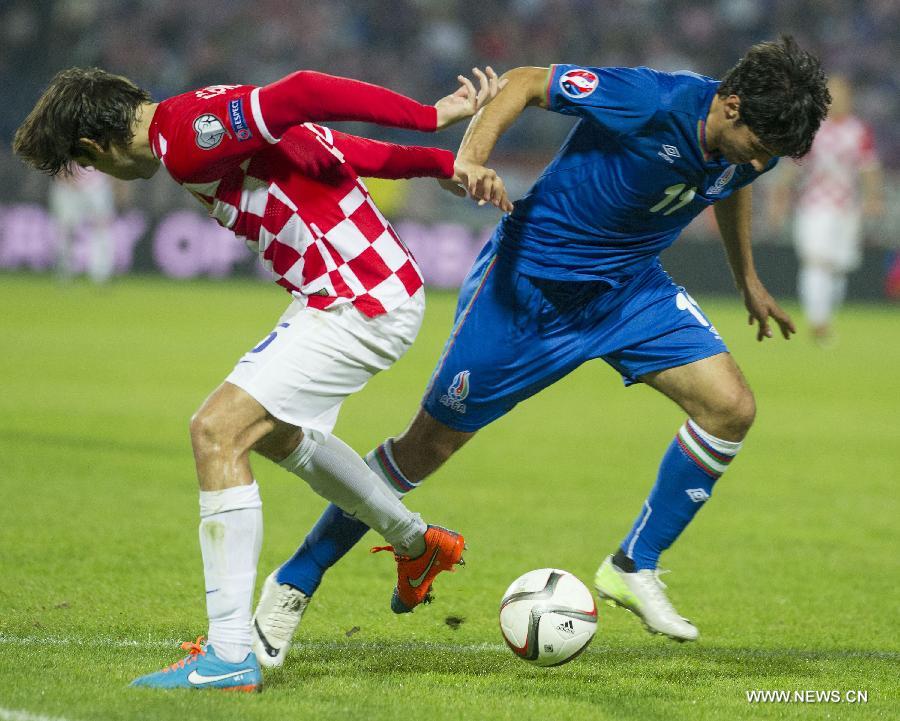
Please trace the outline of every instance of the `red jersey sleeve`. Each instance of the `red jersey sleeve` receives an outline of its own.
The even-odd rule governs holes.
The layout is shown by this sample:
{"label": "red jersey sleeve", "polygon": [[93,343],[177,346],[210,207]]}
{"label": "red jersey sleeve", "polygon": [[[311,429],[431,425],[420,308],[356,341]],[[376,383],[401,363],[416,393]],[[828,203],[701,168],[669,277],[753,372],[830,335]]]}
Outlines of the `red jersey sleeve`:
{"label": "red jersey sleeve", "polygon": [[395,127],[426,131],[436,131],[437,113],[435,106],[425,105],[400,94],[376,85],[312,71],[298,71],[251,93],[250,102],[254,122],[258,125],[269,142],[276,142],[289,127],[307,122],[348,121],[362,121]]}
{"label": "red jersey sleeve", "polygon": [[436,128],[436,109],[375,85],[310,71],[299,71],[265,87],[222,85],[211,86],[170,98],[159,105],[151,125],[151,142],[154,152],[178,182],[197,183],[211,182],[271,144],[277,143],[283,134],[297,125],[323,120],[365,121],[405,128],[432,131]]}
{"label": "red jersey sleeve", "polygon": [[368,139],[331,130],[333,145],[359,176],[392,179],[402,179],[419,177],[451,178],[454,173],[454,155],[449,151],[436,148],[401,145]]}

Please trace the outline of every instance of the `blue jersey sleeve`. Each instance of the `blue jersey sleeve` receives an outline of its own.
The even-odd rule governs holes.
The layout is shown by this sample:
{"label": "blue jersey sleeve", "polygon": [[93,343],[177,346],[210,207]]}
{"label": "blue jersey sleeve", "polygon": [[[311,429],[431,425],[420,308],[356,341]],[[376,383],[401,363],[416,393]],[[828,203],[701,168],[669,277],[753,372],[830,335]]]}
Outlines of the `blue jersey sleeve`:
{"label": "blue jersey sleeve", "polygon": [[648,68],[621,68],[615,67],[599,68],[560,64],[551,67],[547,93],[549,109],[559,113],[584,117],[599,125],[607,132],[614,135],[628,134],[641,129],[655,114],[659,106],[660,91],[656,72]]}

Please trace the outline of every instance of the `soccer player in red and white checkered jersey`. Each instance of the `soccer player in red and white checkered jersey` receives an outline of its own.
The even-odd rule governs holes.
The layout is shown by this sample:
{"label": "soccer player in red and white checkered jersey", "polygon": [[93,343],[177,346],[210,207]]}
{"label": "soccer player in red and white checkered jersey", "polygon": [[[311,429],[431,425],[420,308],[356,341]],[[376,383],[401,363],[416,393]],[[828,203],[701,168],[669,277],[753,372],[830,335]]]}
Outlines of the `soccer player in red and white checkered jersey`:
{"label": "soccer player in red and white checkered jersey", "polygon": [[814,339],[821,344],[827,345],[833,340],[832,319],[845,297],[848,273],[857,268],[861,260],[862,219],[883,214],[882,176],[871,129],[864,121],[853,114],[851,88],[845,76],[833,75],[828,84],[832,102],[828,118],[822,123],[811,150],[799,168],[788,166],[781,174],[780,184],[773,196],[771,215],[775,226],[783,226],[793,188],[797,188],[793,232],[800,265],[798,281],[799,296]]}
{"label": "soccer player in red and white checkered jersey", "polygon": [[384,143],[333,131],[317,122],[351,120],[431,132],[471,116],[494,97],[500,88],[495,72],[474,70],[479,86],[461,75],[459,89],[430,107],[375,85],[304,70],[266,86],[216,85],[179,95],[157,104],[130,80],[96,69],[59,72],[16,134],[14,150],[34,167],[54,175],[81,164],[124,180],[150,177],[162,166],[206,207],[210,216],[245,240],[293,299],[270,334],[244,355],[224,382],[211,394],[191,420],[191,437],[200,486],[200,539],[206,583],[210,638],[205,646],[190,645],[191,656],[163,671],[136,680],[140,686],[259,689],[259,666],[251,649],[251,603],[262,536],[261,499],[248,460],[253,449],[304,479],[319,494],[379,532],[393,547],[399,564],[392,607],[406,612],[426,599],[435,575],[460,561],[464,541],[459,534],[426,524],[391,494],[358,455],[331,433],[343,400],[403,355],[417,334],[424,310],[423,280],[414,258],[376,207],[359,176],[390,178],[430,177],[466,181],[454,172],[454,154],[443,150]]}

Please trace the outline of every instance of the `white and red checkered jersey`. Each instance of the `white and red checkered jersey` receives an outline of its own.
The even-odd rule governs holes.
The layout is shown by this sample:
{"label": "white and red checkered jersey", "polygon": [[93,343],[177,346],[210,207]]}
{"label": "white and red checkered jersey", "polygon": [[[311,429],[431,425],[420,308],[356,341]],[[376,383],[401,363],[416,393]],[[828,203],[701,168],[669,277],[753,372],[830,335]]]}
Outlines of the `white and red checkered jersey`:
{"label": "white and red checkered jersey", "polygon": [[[166,100],[157,107],[150,129],[151,148],[174,178],[208,206],[210,215],[258,252],[261,262],[277,276],[277,283],[310,306],[321,309],[349,301],[370,318],[396,308],[423,286],[422,276],[410,252],[375,205],[359,176],[393,178],[453,176],[453,154],[445,150],[390,144],[340,133],[307,121],[325,119],[363,120],[423,130],[435,130],[435,109],[373,85],[303,71],[262,89],[251,86],[212,86]],[[326,94],[321,95],[307,87],[310,81]]]}
{"label": "white and red checkered jersey", "polygon": [[871,130],[865,123],[852,115],[837,119],[826,119],[818,130],[810,152],[802,161],[804,172],[799,190],[798,207],[804,211],[824,207],[832,209],[855,211],[860,205],[859,176],[862,171],[877,167],[878,163]]}

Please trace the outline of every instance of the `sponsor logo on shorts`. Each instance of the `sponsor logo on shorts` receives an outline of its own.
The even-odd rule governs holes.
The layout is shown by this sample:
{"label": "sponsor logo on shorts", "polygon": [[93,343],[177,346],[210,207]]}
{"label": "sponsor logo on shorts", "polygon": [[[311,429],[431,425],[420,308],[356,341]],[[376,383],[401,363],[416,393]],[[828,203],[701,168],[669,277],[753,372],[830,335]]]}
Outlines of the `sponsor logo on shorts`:
{"label": "sponsor logo on shorts", "polygon": [[466,405],[464,401],[469,394],[470,386],[470,370],[465,370],[456,374],[447,389],[447,393],[441,396],[439,402],[454,411],[465,414],[466,410]]}
{"label": "sponsor logo on shorts", "polygon": [[571,98],[578,99],[584,98],[592,94],[597,87],[599,79],[597,75],[591,71],[584,69],[573,69],[564,73],[559,80],[559,84],[564,94]]}
{"label": "sponsor logo on shorts", "polygon": [[720,194],[722,190],[726,187],[735,174],[736,166],[732,164],[720,175],[712,186],[707,189],[706,194],[709,195],[715,195]]}
{"label": "sponsor logo on shorts", "polygon": [[238,141],[245,141],[253,136],[246,122],[243,107],[243,98],[235,98],[230,101],[228,107],[230,124]]}
{"label": "sponsor logo on shorts", "polygon": [[213,149],[219,145],[227,132],[224,125],[219,118],[212,114],[206,113],[196,118],[193,122],[193,128],[196,133],[195,141],[198,147],[204,150],[208,150]]}

